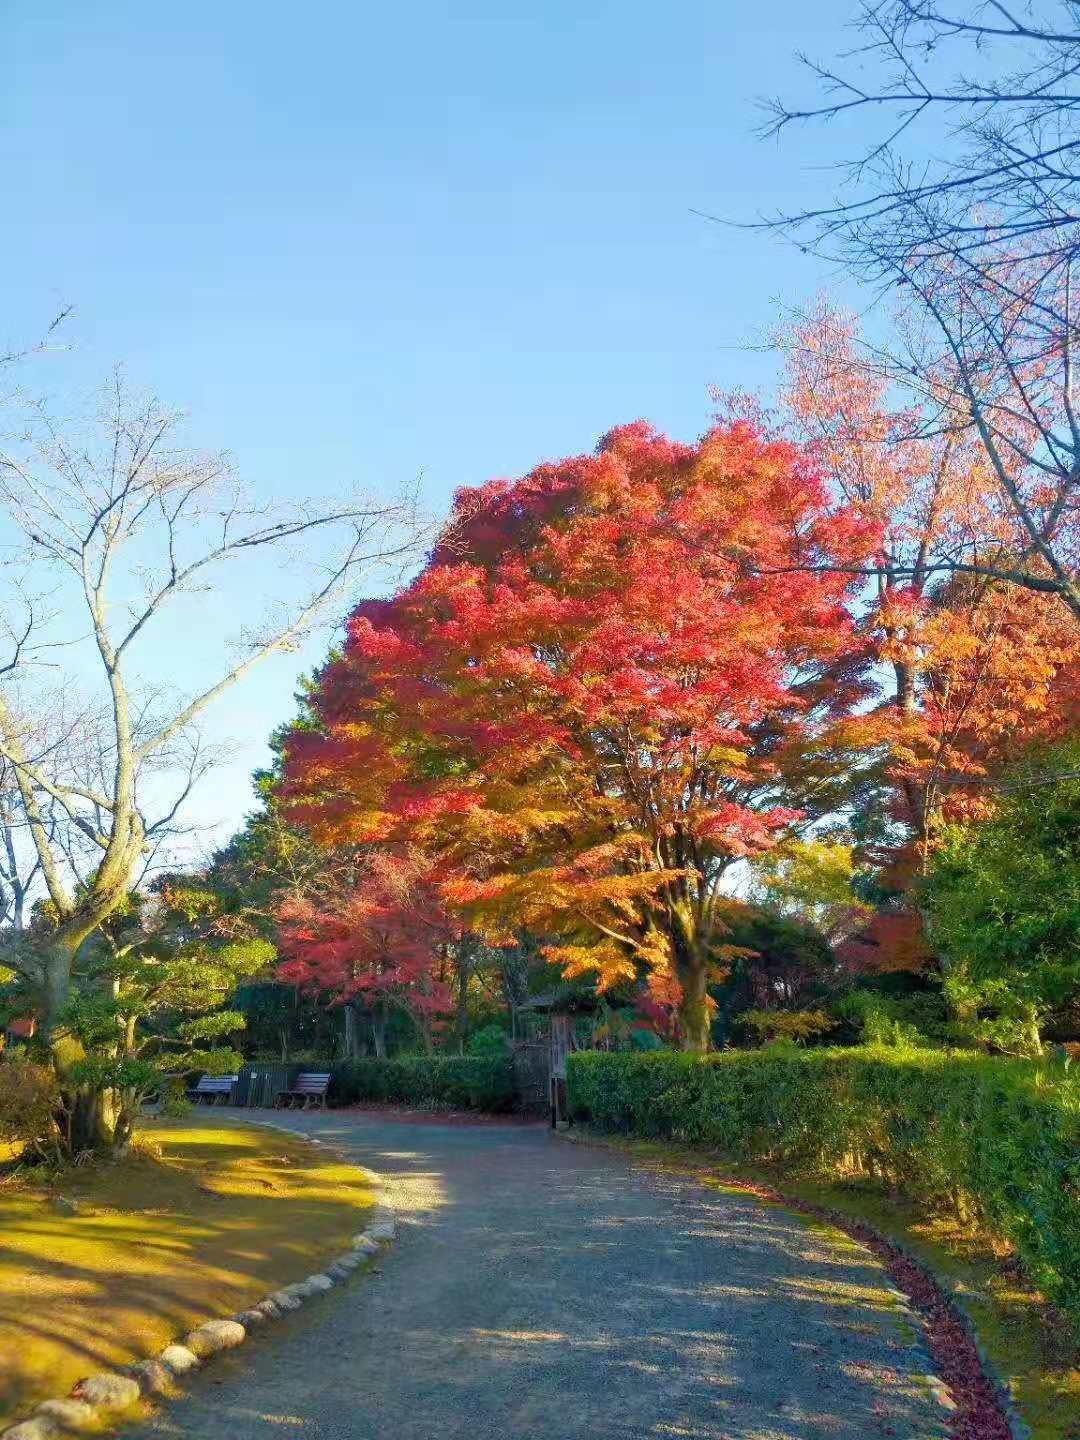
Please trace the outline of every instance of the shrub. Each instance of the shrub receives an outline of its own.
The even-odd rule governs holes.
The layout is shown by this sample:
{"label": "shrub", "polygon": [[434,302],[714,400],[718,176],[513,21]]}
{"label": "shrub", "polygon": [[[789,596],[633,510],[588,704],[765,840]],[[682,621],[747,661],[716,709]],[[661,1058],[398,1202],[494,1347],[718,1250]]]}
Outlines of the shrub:
{"label": "shrub", "polygon": [[329,1095],[332,1102],[348,1104],[367,1100],[404,1103],[424,1108],[457,1108],[504,1113],[512,1108],[514,1095],[512,1063],[508,1055],[466,1057],[424,1057],[383,1060],[371,1059],[344,1061],[334,1067]]}
{"label": "shrub", "polygon": [[764,1041],[786,1039],[797,1043],[816,1038],[833,1028],[836,1022],[831,1020],[823,1011],[819,1010],[790,1011],[748,1010],[740,1018],[740,1023],[753,1030],[759,1040]]}
{"label": "shrub", "polygon": [[1043,1029],[1048,1015],[1074,1004],[1080,984],[1080,736],[1043,752],[1033,754],[1012,772],[996,799],[996,815],[984,823],[948,829],[920,889],[929,937],[942,959],[945,994],[957,1015],[967,1020],[973,1038],[1014,1054],[1041,1054]]}
{"label": "shrub", "polygon": [[494,1023],[487,1025],[473,1033],[469,1038],[467,1046],[468,1055],[476,1057],[505,1056],[509,1055],[509,1039],[505,1031],[500,1025]]}
{"label": "shrub", "polygon": [[170,1076],[160,1088],[160,1115],[165,1118],[178,1119],[185,1118],[194,1113],[195,1105],[187,1097],[184,1079]]}
{"label": "shrub", "polygon": [[60,1095],[55,1075],[51,1070],[20,1055],[0,1058],[0,1142],[24,1145],[44,1156],[59,1150],[62,1138],[57,1123],[57,1116],[60,1110]]}
{"label": "shrub", "polygon": [[568,1095],[571,1112],[607,1130],[709,1146],[733,1158],[781,1166],[793,1173],[833,1181],[868,1180],[897,1189],[927,1209],[949,1206],[1012,1243],[1036,1285],[1069,1313],[1080,1332],[1080,1078],[1061,1067],[928,1050],[824,1049],[785,1053],[731,1052],[705,1057],[679,1054],[627,1055],[577,1054],[568,1059]]}
{"label": "shrub", "polygon": [[913,1012],[918,1013],[916,1006],[910,1003],[911,997],[899,999],[885,995],[876,990],[856,989],[838,1000],[833,1007],[841,1021],[846,1021],[855,1029],[861,1042],[869,1045],[901,1049],[925,1046],[928,1037],[910,1017]]}

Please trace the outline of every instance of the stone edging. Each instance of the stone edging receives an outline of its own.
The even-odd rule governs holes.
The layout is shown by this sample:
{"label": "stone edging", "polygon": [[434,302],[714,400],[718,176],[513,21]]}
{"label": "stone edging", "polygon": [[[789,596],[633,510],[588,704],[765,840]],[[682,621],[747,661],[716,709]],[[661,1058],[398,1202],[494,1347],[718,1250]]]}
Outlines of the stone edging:
{"label": "stone edging", "polygon": [[[40,1402],[30,1417],[0,1431],[0,1440],[52,1440],[69,1432],[84,1430],[110,1419],[145,1396],[165,1395],[178,1378],[196,1369],[217,1352],[242,1345],[253,1331],[299,1309],[309,1300],[334,1288],[396,1237],[395,1209],[380,1198],[366,1229],[355,1237],[351,1246],[324,1269],[268,1295],[263,1300],[229,1318],[206,1321],[162,1349],[156,1356],[113,1371],[98,1372],[78,1382],[68,1396]],[[323,1146],[322,1139],[270,1121],[244,1118],[244,1124],[257,1125]],[[380,1190],[383,1178],[367,1168],[355,1166]]]}

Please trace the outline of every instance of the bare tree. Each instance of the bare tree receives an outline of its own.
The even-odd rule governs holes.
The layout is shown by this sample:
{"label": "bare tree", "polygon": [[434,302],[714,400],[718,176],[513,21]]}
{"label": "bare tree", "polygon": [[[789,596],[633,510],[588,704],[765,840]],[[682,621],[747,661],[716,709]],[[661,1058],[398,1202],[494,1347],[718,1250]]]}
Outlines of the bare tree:
{"label": "bare tree", "polygon": [[25,927],[34,883],[40,871],[40,860],[32,850],[28,855],[19,842],[23,823],[19,794],[13,767],[5,760],[0,760],[0,924],[21,932]]}
{"label": "bare tree", "polygon": [[[131,393],[118,372],[105,389],[87,430],[73,433],[42,406],[34,407],[23,433],[0,449],[0,498],[11,528],[8,654],[0,662],[0,756],[56,920],[47,944],[16,954],[13,966],[39,986],[41,1012],[61,1071],[68,1059],[62,1020],[80,947],[131,893],[163,832],[168,830],[206,765],[191,728],[201,714],[270,654],[290,650],[326,612],[342,605],[349,588],[381,566],[395,571],[414,555],[421,528],[409,496],[381,501],[359,498],[329,503],[255,503],[240,486],[227,459],[181,447],[181,416]],[[190,622],[204,632],[223,628],[212,588],[225,568],[268,550],[280,556],[279,575],[302,564],[301,596],[268,627],[247,635],[242,651],[190,695],[171,699],[169,645],[184,641],[165,621],[181,600],[198,601]],[[93,697],[72,708],[95,722],[73,727],[63,744],[43,753],[24,717],[36,674],[60,675],[65,694]],[[90,1144],[103,1123],[100,1097],[76,1123],[77,1143]],[[176,777],[175,793],[162,799],[161,771]]]}
{"label": "bare tree", "polygon": [[[778,135],[799,122],[856,120],[858,139],[839,167],[842,182],[836,197],[822,206],[760,221],[794,236],[801,245],[843,261],[856,275],[900,297],[909,314],[923,317],[902,346],[876,357],[889,379],[912,388],[924,409],[924,433],[972,433],[981,445],[994,481],[1016,524],[1016,542],[995,560],[953,554],[953,568],[993,576],[1058,596],[1080,622],[1080,408],[1076,393],[1078,246],[1080,235],[1080,7],[1072,0],[1047,0],[1015,9],[997,0],[864,0],[856,18],[857,46],[834,63],[805,61],[824,93],[819,103],[801,107],[774,100],[765,133]],[[867,117],[883,116],[881,128],[866,141]]]}

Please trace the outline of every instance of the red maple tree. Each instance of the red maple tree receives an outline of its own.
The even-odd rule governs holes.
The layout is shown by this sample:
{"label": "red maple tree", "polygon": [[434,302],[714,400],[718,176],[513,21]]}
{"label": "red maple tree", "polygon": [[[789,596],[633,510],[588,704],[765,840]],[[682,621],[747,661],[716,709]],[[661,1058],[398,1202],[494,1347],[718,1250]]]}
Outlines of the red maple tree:
{"label": "red maple tree", "polygon": [[873,542],[858,515],[832,504],[820,477],[794,445],[766,439],[747,422],[715,428],[697,445],[676,444],[640,423],[612,431],[592,454],[543,465],[517,481],[497,481],[458,494],[450,524],[421,576],[392,601],[363,604],[351,618],[345,653],[321,678],[315,702],[322,728],[293,736],[286,765],[292,813],[326,844],[376,841],[414,846],[429,857],[438,894],[457,915],[496,942],[521,925],[552,940],[547,953],[570,974],[595,973],[602,985],[648,973],[679,996],[681,1033],[688,1048],[708,1048],[708,983],[725,969],[725,918],[734,903],[723,878],[734,862],[770,847],[791,824],[836,802],[830,729],[865,691],[847,605],[850,577],[795,566],[809,555],[827,560]]}
{"label": "red maple tree", "polygon": [[416,855],[377,848],[363,858],[350,885],[340,885],[316,898],[290,898],[278,912],[279,949],[285,958],[277,969],[278,979],[329,998],[333,1004],[359,1004],[370,1012],[377,1056],[385,1056],[386,1023],[392,1010],[403,1010],[415,1018],[426,1042],[430,1044],[432,1019],[452,1009],[449,987],[434,978],[433,967],[438,948],[448,943],[453,931],[432,887],[423,880]]}

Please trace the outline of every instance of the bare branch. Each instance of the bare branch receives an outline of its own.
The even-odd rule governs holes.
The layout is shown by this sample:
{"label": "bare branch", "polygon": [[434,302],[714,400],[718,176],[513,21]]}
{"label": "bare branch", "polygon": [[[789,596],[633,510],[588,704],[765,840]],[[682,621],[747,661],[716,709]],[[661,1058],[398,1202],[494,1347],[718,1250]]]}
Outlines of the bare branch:
{"label": "bare branch", "polygon": [[[1071,0],[1038,0],[1019,13],[996,0],[980,6],[961,0],[864,0],[853,22],[860,44],[833,65],[808,64],[822,97],[816,106],[773,106],[772,132],[861,110],[899,113],[899,121],[856,153],[840,162],[847,188],[834,202],[757,223],[786,233],[804,247],[838,260],[882,295],[898,300],[908,324],[925,318],[941,342],[904,357],[893,344],[880,368],[914,395],[922,439],[934,432],[976,437],[1018,536],[1010,548],[1025,559],[1001,565],[997,578],[1053,591],[1080,622],[1080,420],[1074,398],[1076,329],[1072,266],[1080,244],[1080,32]],[[904,152],[917,124],[925,160]],[[973,62],[968,69],[948,71],[961,52]]]}
{"label": "bare branch", "polygon": [[[7,608],[10,649],[0,668],[0,765],[6,767],[17,804],[6,838],[23,825],[34,848],[33,867],[61,914],[49,987],[49,1005],[61,1005],[79,947],[136,887],[178,828],[180,811],[212,761],[191,731],[191,722],[268,656],[291,649],[322,615],[345,603],[350,588],[377,566],[396,570],[408,563],[426,533],[412,498],[286,503],[253,496],[239,483],[229,459],[180,445],[184,417],[132,392],[121,371],[116,371],[79,430],[42,405],[30,408],[29,428],[0,455],[0,499],[22,532],[28,556],[9,583],[16,605]],[[204,615],[216,576],[247,557],[272,551],[282,556],[271,585],[278,599],[290,567],[318,577],[266,635],[256,638],[245,657],[208,677],[194,698],[170,703],[168,647],[146,643],[162,613],[182,597],[197,597]],[[59,673],[60,710],[47,736],[28,740],[18,717],[27,707],[14,687],[31,687],[30,710],[50,704],[36,679],[37,667],[47,663]],[[150,776],[177,773],[180,784],[147,815]],[[68,588],[53,608],[42,600],[55,592],[34,582],[41,569]],[[0,880],[13,866],[6,848],[0,858]]]}

